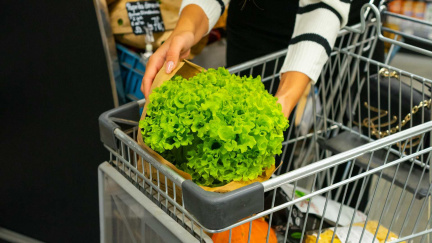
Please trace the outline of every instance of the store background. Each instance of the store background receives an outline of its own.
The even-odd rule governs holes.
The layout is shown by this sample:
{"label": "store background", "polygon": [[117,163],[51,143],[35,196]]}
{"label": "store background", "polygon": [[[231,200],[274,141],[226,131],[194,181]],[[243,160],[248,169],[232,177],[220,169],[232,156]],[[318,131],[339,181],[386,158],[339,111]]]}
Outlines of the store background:
{"label": "store background", "polygon": [[113,107],[107,67],[93,2],[81,0],[73,1],[43,1],[2,1],[0,18],[2,25],[0,37],[0,53],[1,65],[0,78],[1,156],[0,183],[0,227],[46,242],[99,242],[98,204],[97,193],[97,166],[110,156],[100,142],[97,119],[99,114]]}

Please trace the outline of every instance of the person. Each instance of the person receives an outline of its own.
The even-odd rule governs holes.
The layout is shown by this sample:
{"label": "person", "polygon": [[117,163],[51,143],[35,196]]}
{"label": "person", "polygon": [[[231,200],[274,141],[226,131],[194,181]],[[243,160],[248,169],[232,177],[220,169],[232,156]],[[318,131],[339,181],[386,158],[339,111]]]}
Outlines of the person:
{"label": "person", "polygon": [[280,81],[276,96],[287,119],[309,83],[316,82],[335,42],[338,32],[348,21],[350,6],[350,0],[302,0],[298,1],[276,0],[269,1],[249,0],[183,0],[180,11],[180,18],[172,34],[149,59],[143,79],[141,89],[144,94],[148,99],[151,85],[155,76],[166,62],[166,73],[171,73],[180,60],[187,57],[191,47],[210,31],[229,2],[227,25],[227,67],[288,47],[286,58],[280,69]]}

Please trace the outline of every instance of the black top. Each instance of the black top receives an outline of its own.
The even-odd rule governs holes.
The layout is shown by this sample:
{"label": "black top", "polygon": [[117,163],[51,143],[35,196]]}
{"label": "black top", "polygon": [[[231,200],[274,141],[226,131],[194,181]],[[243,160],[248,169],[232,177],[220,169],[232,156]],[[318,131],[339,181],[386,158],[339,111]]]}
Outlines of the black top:
{"label": "black top", "polygon": [[[228,8],[227,31],[227,67],[231,66],[286,48],[289,44],[293,32],[299,1],[287,0],[274,0],[270,1],[262,0],[231,0]],[[359,22],[360,11],[361,7],[368,0],[354,0],[351,4],[348,26]]]}
{"label": "black top", "polygon": [[295,19],[298,6],[298,1],[276,0],[269,1],[261,0],[232,0],[228,8],[227,31],[227,66],[231,66],[273,52],[280,50],[287,47],[291,38],[294,28]]}

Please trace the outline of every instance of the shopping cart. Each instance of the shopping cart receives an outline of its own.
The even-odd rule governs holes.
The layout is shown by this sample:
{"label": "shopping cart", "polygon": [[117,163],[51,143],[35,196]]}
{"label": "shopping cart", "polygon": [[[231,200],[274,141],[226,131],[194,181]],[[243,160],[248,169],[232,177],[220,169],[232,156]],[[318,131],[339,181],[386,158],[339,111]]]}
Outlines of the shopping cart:
{"label": "shopping cart", "polygon": [[[282,155],[283,164],[269,180],[262,183],[255,183],[225,194],[206,192],[191,181],[183,178],[159,162],[135,142],[138,133],[139,110],[146,101],[132,102],[104,113],[100,117],[101,140],[111,154],[110,160],[100,165],[99,171],[100,224],[102,242],[212,242],[211,235],[228,231],[229,242],[240,234],[245,234],[250,241],[255,235],[254,220],[265,219],[268,224],[265,240],[271,243],[273,232],[277,232],[278,242],[430,242],[432,215],[431,201],[432,179],[429,168],[432,162],[432,151],[431,80],[372,59],[372,53],[379,40],[418,52],[432,57],[432,52],[397,41],[397,36],[393,39],[385,38],[382,34],[380,11],[374,5],[366,4],[362,9],[363,16],[362,23],[341,31],[336,45],[317,83],[311,86],[310,102],[305,106],[306,111],[295,110],[290,120],[294,121],[303,112],[299,124],[292,122],[287,132]],[[271,93],[275,92],[278,80],[278,66],[283,62],[286,51],[282,51],[230,68],[230,73],[260,75],[265,85]],[[137,166],[145,161],[151,165],[140,172]],[[249,230],[238,232],[238,226],[245,224]],[[171,194],[165,185],[170,185],[173,189]],[[381,13],[387,13],[383,7]]]}

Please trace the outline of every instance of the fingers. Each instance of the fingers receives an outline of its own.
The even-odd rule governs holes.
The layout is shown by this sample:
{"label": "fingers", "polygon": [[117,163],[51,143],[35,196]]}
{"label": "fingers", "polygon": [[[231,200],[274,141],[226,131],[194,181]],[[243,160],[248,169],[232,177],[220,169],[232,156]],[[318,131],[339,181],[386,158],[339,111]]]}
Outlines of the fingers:
{"label": "fingers", "polygon": [[147,100],[149,97],[151,86],[156,75],[163,66],[166,60],[166,73],[170,73],[174,70],[177,65],[180,58],[186,58],[190,53],[190,48],[193,44],[193,34],[189,33],[183,33],[180,35],[176,36],[172,39],[164,43],[150,58],[146,66],[146,70],[142,82],[141,86],[141,90],[144,94]]}
{"label": "fingers", "polygon": [[156,75],[162,67],[164,63],[165,60],[164,55],[158,54],[160,53],[154,53],[150,58],[146,66],[145,74],[144,75],[141,86],[141,90],[144,94],[145,98],[147,99],[149,98],[150,90],[153,81]]}
{"label": "fingers", "polygon": [[177,36],[172,39],[170,46],[167,52],[166,59],[166,73],[171,73],[173,69],[177,66],[177,63],[183,50],[187,50],[190,48],[186,48],[185,44],[185,39],[178,36]]}
{"label": "fingers", "polygon": [[181,54],[179,59],[182,60],[180,59],[185,59],[189,56],[190,52],[190,49],[188,49],[188,50],[182,53]]}

